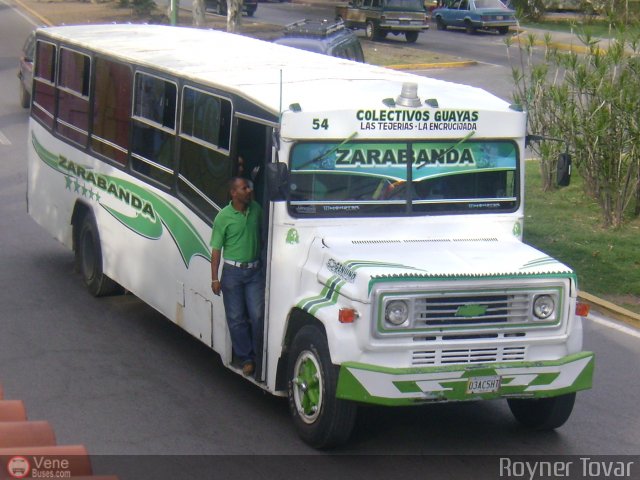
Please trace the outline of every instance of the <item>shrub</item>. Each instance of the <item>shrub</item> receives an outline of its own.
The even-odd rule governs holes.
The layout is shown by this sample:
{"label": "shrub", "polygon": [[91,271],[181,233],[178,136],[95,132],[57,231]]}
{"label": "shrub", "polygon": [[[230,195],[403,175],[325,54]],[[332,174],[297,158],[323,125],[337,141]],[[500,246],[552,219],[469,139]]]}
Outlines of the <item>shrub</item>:
{"label": "shrub", "polygon": [[[553,47],[549,36],[545,37],[545,63],[535,63],[533,54],[535,37],[528,37],[520,49],[520,65],[512,68],[515,85],[514,100],[528,110],[528,128],[531,133],[564,139],[573,153],[577,169],[585,181],[585,193],[593,197],[601,208],[603,225],[607,227],[620,227],[631,204],[636,203],[634,214],[638,216],[640,197],[640,129],[638,115],[640,108],[640,36],[620,29],[615,39],[609,41],[605,49],[601,49],[596,41],[588,36],[580,37],[587,53],[561,52]],[[551,188],[554,162],[558,146],[544,142],[537,151],[542,160],[543,188]]]}

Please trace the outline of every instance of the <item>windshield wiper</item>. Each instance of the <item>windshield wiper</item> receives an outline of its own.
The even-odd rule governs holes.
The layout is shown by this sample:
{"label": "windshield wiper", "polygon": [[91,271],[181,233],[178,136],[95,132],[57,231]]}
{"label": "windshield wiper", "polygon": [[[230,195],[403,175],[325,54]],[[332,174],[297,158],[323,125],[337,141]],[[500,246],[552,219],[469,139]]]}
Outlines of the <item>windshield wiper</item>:
{"label": "windshield wiper", "polygon": [[346,138],[340,143],[336,145],[327,151],[313,158],[302,165],[296,168],[296,170],[302,170],[307,166],[316,162],[320,162],[333,153],[338,149],[355,138],[357,135],[357,131],[354,131],[351,135]]}
{"label": "windshield wiper", "polygon": [[[464,137],[455,144],[445,151],[435,156],[435,158],[431,158],[431,162],[437,161],[444,157],[450,152],[454,150],[459,146],[464,143],[472,137],[477,132],[471,131]],[[424,167],[428,164],[426,160],[425,162],[420,165],[415,168],[420,169]]]}

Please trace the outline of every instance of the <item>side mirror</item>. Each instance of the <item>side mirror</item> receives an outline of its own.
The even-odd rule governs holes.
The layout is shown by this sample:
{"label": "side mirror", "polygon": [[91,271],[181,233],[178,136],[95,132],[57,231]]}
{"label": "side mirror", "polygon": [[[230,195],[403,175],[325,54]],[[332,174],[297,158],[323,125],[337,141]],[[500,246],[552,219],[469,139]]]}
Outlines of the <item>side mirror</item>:
{"label": "side mirror", "polygon": [[289,177],[289,172],[287,164],[280,162],[276,162],[267,164],[266,175],[267,184],[269,195],[269,199],[272,201],[280,201],[285,200],[287,196]]}
{"label": "side mirror", "polygon": [[556,184],[560,187],[564,187],[570,185],[572,159],[570,153],[564,152],[566,153],[561,153],[558,157],[557,165]]}

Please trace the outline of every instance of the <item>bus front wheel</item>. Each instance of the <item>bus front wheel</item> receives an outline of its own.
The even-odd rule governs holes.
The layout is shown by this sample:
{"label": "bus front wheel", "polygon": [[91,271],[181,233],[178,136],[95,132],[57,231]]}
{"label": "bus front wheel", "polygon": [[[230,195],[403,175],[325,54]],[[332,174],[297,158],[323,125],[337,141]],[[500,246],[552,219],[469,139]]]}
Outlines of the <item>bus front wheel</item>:
{"label": "bus front wheel", "polygon": [[353,403],[335,398],[338,373],[338,368],[331,361],[327,341],[324,333],[314,326],[305,326],[296,335],[293,341],[288,362],[288,376],[289,380],[288,393],[290,409],[298,434],[307,443],[315,448],[324,449],[337,446],[347,441],[355,423],[356,407]]}
{"label": "bus front wheel", "polygon": [[94,216],[90,213],[85,215],[80,227],[75,253],[76,257],[76,261],[85,284],[92,295],[96,297],[104,296],[118,293],[122,290],[119,285],[102,272],[102,255],[99,235],[97,225]]}
{"label": "bus front wheel", "polygon": [[572,412],[576,395],[575,393],[571,393],[554,397],[535,399],[523,399],[513,398],[507,400],[510,410],[518,422],[527,427],[538,430],[552,430],[560,427],[567,421]]}

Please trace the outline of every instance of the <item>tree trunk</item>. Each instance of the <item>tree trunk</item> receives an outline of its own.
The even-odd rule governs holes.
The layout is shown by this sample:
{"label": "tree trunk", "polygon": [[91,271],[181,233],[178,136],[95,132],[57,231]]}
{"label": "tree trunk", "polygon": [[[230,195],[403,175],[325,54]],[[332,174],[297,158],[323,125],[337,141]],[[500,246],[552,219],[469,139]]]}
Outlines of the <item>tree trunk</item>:
{"label": "tree trunk", "polygon": [[200,27],[205,25],[205,9],[204,0],[193,0],[192,5],[193,18],[192,20],[194,26]]}
{"label": "tree trunk", "polygon": [[231,33],[235,33],[242,22],[242,0],[227,0],[227,31]]}

